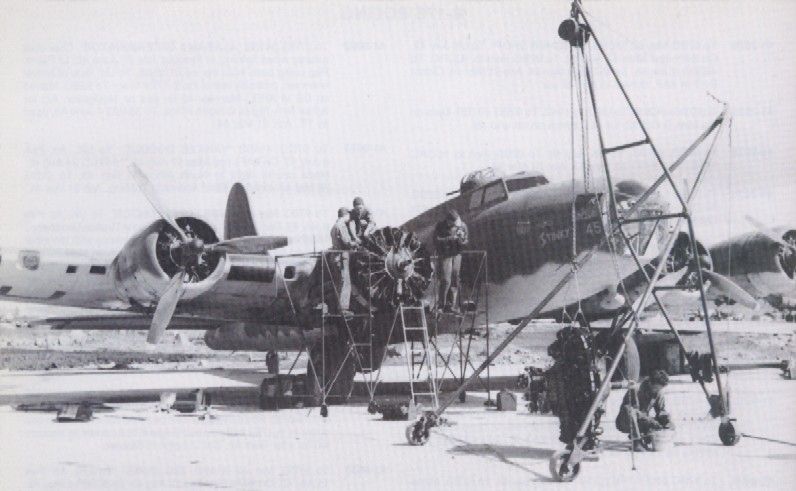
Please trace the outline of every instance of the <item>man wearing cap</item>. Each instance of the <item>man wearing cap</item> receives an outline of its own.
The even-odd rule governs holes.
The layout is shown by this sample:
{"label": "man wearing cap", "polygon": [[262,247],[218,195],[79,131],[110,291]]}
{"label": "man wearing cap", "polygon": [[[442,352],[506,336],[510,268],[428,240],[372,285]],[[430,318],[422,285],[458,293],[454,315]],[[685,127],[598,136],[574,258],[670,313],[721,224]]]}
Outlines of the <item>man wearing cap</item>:
{"label": "man wearing cap", "polygon": [[358,240],[361,240],[363,236],[368,235],[374,231],[376,227],[376,225],[370,212],[365,206],[364,201],[360,196],[353,199],[353,208],[350,213],[350,220],[348,225],[351,235]]}
{"label": "man wearing cap", "polygon": [[335,263],[338,265],[341,277],[341,282],[339,298],[340,307],[344,315],[349,311],[351,292],[351,283],[349,263],[350,260],[348,251],[355,249],[358,245],[358,240],[353,237],[349,229],[350,211],[344,207],[338,209],[338,218],[331,230],[332,249],[340,252],[335,252],[332,257]]}
{"label": "man wearing cap", "polygon": [[434,241],[438,258],[437,265],[437,271],[439,286],[437,305],[438,310],[445,312],[458,312],[457,298],[459,283],[459,274],[461,266],[461,252],[468,242],[468,229],[456,210],[451,209],[446,212],[445,218],[436,224],[434,235]]}
{"label": "man wearing cap", "polygon": [[[633,438],[639,438],[649,435],[650,432],[673,427],[671,417],[666,409],[666,401],[662,390],[669,384],[668,374],[662,370],[656,370],[648,377],[643,379],[637,389],[630,388],[624,397],[616,421],[616,426],[619,431],[629,434]],[[637,451],[645,451],[639,440],[635,440],[632,447]],[[637,419],[639,435],[634,435],[633,426],[634,412]],[[655,415],[650,415],[653,410]]]}

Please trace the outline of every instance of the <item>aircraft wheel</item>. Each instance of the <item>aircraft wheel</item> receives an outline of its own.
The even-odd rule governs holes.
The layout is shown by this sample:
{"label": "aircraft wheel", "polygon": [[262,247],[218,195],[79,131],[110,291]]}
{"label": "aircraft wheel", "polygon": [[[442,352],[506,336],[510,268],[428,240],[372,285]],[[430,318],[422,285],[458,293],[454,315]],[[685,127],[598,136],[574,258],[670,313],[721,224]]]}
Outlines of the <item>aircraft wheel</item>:
{"label": "aircraft wheel", "polygon": [[570,482],[576,479],[580,471],[580,462],[570,466],[568,462],[572,451],[567,450],[563,450],[554,453],[550,458],[549,463],[549,469],[552,477],[559,482]]}
{"label": "aircraft wheel", "polygon": [[731,420],[726,422],[722,422],[719,426],[719,435],[720,439],[725,446],[734,446],[739,442],[741,438],[741,434],[737,432]]}
{"label": "aircraft wheel", "polygon": [[[629,380],[638,381],[640,378],[641,368],[640,357],[637,345],[634,339],[631,337],[628,342],[618,368],[613,377],[613,381],[618,381]],[[610,364],[609,360],[606,364]]]}
{"label": "aircraft wheel", "polygon": [[408,425],[405,430],[405,435],[408,443],[412,446],[421,446],[426,444],[430,436],[430,432],[424,423],[424,418],[420,418]]}
{"label": "aircraft wheel", "polygon": [[375,414],[377,413],[379,408],[377,403],[375,401],[371,400],[368,405],[368,406],[367,410],[369,414]]}
{"label": "aircraft wheel", "polygon": [[328,417],[328,407],[326,404],[322,404],[320,407],[320,415],[325,418]]}

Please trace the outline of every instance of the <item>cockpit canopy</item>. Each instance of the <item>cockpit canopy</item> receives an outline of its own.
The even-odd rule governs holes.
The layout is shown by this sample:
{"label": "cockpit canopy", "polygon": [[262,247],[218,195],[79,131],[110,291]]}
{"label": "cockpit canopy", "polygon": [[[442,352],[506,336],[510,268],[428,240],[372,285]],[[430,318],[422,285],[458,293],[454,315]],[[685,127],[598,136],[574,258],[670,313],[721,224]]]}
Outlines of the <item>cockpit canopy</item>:
{"label": "cockpit canopy", "polygon": [[462,178],[460,184],[460,193],[462,194],[487,184],[503,176],[504,172],[497,168],[487,167],[469,173]]}
{"label": "cockpit canopy", "polygon": [[505,179],[507,190],[510,192],[526,189],[546,184],[549,182],[545,176],[538,172],[534,171],[522,171],[507,176],[500,168],[487,167],[471,172],[463,177],[460,184],[460,193],[463,194],[472,190],[490,183],[501,178]]}

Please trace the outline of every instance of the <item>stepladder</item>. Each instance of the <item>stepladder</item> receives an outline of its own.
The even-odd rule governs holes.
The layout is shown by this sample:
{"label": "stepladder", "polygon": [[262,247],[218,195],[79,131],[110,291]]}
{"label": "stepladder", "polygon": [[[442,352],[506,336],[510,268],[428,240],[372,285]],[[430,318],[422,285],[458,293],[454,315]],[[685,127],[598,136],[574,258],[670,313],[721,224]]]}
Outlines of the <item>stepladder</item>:
{"label": "stepladder", "polygon": [[399,304],[398,314],[400,318],[404,342],[404,349],[409,377],[410,401],[410,414],[421,405],[426,409],[432,409],[436,410],[439,406],[437,380],[436,353],[430,341],[425,309],[422,305],[414,306]]}

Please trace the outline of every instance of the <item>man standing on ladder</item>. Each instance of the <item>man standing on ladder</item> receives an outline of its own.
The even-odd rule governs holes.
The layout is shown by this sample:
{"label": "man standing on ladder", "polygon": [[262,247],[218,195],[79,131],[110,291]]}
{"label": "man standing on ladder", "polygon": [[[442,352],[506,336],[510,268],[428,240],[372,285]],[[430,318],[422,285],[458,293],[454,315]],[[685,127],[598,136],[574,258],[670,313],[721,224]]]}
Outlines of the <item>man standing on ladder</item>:
{"label": "man standing on ladder", "polygon": [[437,271],[439,286],[437,302],[437,309],[441,312],[459,312],[458,303],[459,274],[461,267],[461,252],[468,242],[468,229],[456,210],[451,209],[446,212],[445,218],[437,224],[434,233],[434,241],[438,258]]}

